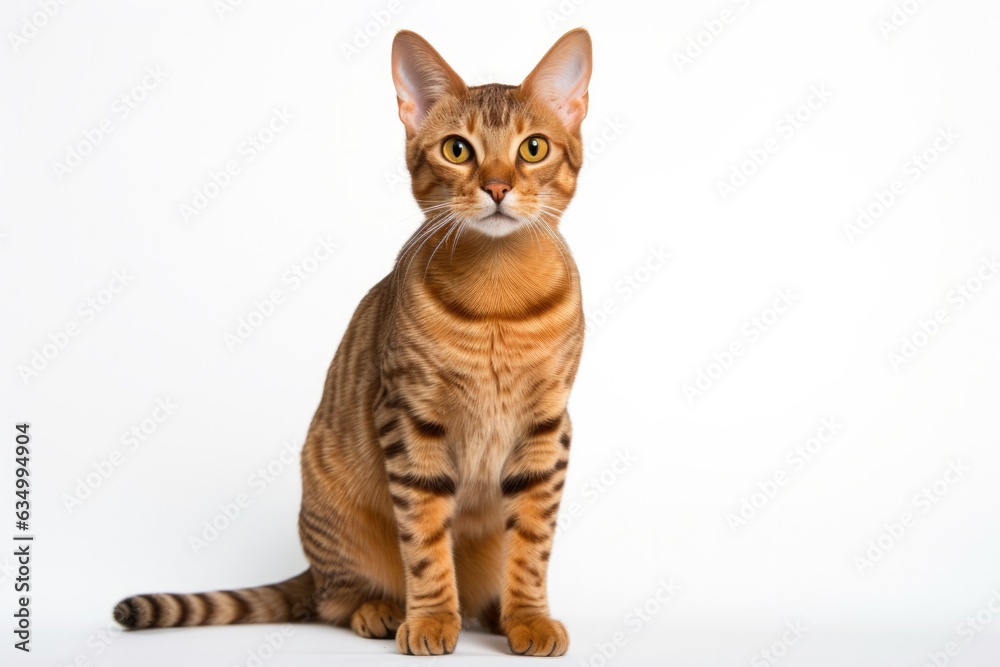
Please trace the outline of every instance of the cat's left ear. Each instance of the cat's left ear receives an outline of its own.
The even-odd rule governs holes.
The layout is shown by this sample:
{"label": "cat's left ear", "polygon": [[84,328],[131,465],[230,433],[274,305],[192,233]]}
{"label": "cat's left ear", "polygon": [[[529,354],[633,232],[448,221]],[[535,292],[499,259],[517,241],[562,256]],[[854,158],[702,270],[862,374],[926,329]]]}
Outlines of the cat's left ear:
{"label": "cat's left ear", "polygon": [[396,34],[392,46],[392,74],[397,96],[400,118],[406,127],[408,135],[416,133],[422,120],[432,105],[445,94],[459,94],[467,88],[461,78],[426,40],[412,31],[403,30]]}
{"label": "cat's left ear", "polygon": [[582,28],[577,28],[565,34],[555,43],[521,85],[528,94],[545,102],[558,114],[568,129],[576,132],[587,113],[589,83],[592,71],[592,43],[588,32]]}

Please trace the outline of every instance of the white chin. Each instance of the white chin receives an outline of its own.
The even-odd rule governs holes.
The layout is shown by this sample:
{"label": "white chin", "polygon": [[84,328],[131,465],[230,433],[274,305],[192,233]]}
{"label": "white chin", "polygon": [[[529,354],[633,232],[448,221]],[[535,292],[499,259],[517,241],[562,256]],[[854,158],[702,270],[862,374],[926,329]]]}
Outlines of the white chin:
{"label": "white chin", "polygon": [[488,236],[496,238],[508,235],[522,226],[522,222],[505,215],[497,213],[489,216],[480,220],[474,221],[469,223],[470,227]]}

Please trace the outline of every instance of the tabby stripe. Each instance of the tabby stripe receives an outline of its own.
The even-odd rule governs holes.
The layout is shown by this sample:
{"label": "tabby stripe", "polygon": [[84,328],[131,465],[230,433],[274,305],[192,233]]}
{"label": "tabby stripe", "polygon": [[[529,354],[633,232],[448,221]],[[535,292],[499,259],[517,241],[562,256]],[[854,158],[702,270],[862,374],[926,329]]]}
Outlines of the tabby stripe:
{"label": "tabby stripe", "polygon": [[560,444],[566,449],[570,449],[571,438],[567,433],[563,433],[559,439]]}
{"label": "tabby stripe", "polygon": [[385,405],[385,409],[398,409],[407,412],[410,410],[409,406],[404,399],[398,396],[393,396]]}
{"label": "tabby stripe", "polygon": [[399,496],[390,493],[391,499],[393,504],[403,509],[409,508],[411,504],[409,500]]}
{"label": "tabby stripe", "polygon": [[444,475],[433,477],[418,476],[412,473],[408,473],[401,475],[394,473],[388,473],[388,478],[391,483],[395,483],[412,488],[437,495],[454,495],[456,492],[456,486],[455,482],[451,477]]}
{"label": "tabby stripe", "polygon": [[203,602],[205,609],[205,615],[201,622],[203,624],[212,624],[212,619],[215,613],[216,606],[213,600],[205,593],[196,593],[194,596]]}
{"label": "tabby stripe", "polygon": [[450,516],[440,529],[423,540],[424,546],[430,546],[444,538],[447,534],[453,522],[452,518]]}
{"label": "tabby stripe", "polygon": [[273,585],[268,585],[264,587],[266,588],[275,591],[289,610],[290,610],[291,606],[291,601],[287,594],[279,586]]}
{"label": "tabby stripe", "polygon": [[501,490],[503,496],[509,496],[516,495],[549,481],[557,470],[553,468],[543,472],[532,472],[522,473],[504,478],[501,482]]}
{"label": "tabby stripe", "polygon": [[538,534],[527,530],[519,526],[515,526],[514,530],[516,534],[526,541],[534,543],[539,543],[543,542],[547,539],[545,535]]}
{"label": "tabby stripe", "polygon": [[339,560],[332,560],[326,550],[317,550],[323,548],[309,540],[303,540],[302,545],[304,551],[311,562],[325,566],[338,564]]}
{"label": "tabby stripe", "polygon": [[339,544],[340,540],[338,536],[327,528],[317,522],[307,513],[302,513],[299,520],[311,531],[320,535],[328,542],[333,545]]}
{"label": "tabby stripe", "polygon": [[526,586],[531,586],[531,582],[527,579],[516,572],[512,572],[511,575],[514,580],[519,584]]}
{"label": "tabby stripe", "polygon": [[527,571],[534,576],[539,576],[539,571],[535,568],[523,558],[519,557],[515,557],[512,561],[514,564]]}
{"label": "tabby stripe", "polygon": [[385,447],[383,451],[385,458],[390,459],[405,453],[407,449],[406,444],[402,441],[397,441]]}
{"label": "tabby stripe", "polygon": [[414,577],[421,577],[423,573],[426,569],[431,563],[431,559],[426,558],[411,567],[411,572]]}
{"label": "tabby stripe", "polygon": [[138,619],[137,611],[132,601],[132,598],[127,598],[115,606],[114,619],[124,626],[132,629],[136,626]]}
{"label": "tabby stripe", "polygon": [[544,510],[541,516],[544,519],[549,519],[555,515],[558,510],[560,503],[561,502],[557,501]]}
{"label": "tabby stripe", "polygon": [[556,471],[566,469],[568,465],[568,461],[566,460],[560,460],[555,464],[554,468]]}
{"label": "tabby stripe", "polygon": [[387,434],[395,429],[398,425],[398,421],[395,417],[381,426],[378,430],[377,434],[379,438],[383,437]]}
{"label": "tabby stripe", "polygon": [[449,588],[449,584],[445,583],[437,589],[430,593],[422,594],[416,594],[412,597],[416,600],[431,600],[440,597]]}
{"label": "tabby stripe", "polygon": [[175,623],[175,626],[184,626],[189,614],[190,610],[188,602],[187,595],[176,595],[174,599],[176,600],[180,608],[179,615]]}
{"label": "tabby stripe", "polygon": [[556,417],[539,422],[532,425],[529,431],[529,437],[538,437],[550,434],[558,429],[561,425],[563,421],[563,415],[561,414]]}
{"label": "tabby stripe", "polygon": [[161,613],[161,608],[158,601],[156,600],[154,595],[141,596],[147,601],[151,609],[151,614],[150,625],[154,625],[158,623]]}
{"label": "tabby stripe", "polygon": [[445,427],[438,423],[427,421],[411,413],[409,416],[415,428],[420,435],[430,438],[439,438],[444,436],[445,432]]}
{"label": "tabby stripe", "polygon": [[236,623],[243,621],[251,614],[251,606],[245,597],[240,593],[233,591],[229,591],[228,594],[237,603],[237,613],[231,622]]}

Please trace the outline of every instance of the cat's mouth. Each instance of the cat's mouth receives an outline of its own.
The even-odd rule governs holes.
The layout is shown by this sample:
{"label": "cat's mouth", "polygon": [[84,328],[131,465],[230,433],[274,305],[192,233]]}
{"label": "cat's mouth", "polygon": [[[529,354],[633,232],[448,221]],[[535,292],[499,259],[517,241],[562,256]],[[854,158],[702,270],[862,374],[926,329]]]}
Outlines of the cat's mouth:
{"label": "cat's mouth", "polygon": [[485,234],[492,237],[500,237],[505,236],[521,226],[522,222],[516,218],[499,210],[498,210],[470,223],[472,227]]}

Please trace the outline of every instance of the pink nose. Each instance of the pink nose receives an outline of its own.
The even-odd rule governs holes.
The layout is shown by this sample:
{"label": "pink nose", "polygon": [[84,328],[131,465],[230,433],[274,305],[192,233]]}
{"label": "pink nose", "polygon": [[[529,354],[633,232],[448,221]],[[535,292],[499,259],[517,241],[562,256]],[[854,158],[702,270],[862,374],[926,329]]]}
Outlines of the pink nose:
{"label": "pink nose", "polygon": [[510,184],[494,179],[484,184],[483,189],[488,192],[496,203],[500,203],[506,194],[511,188]]}

